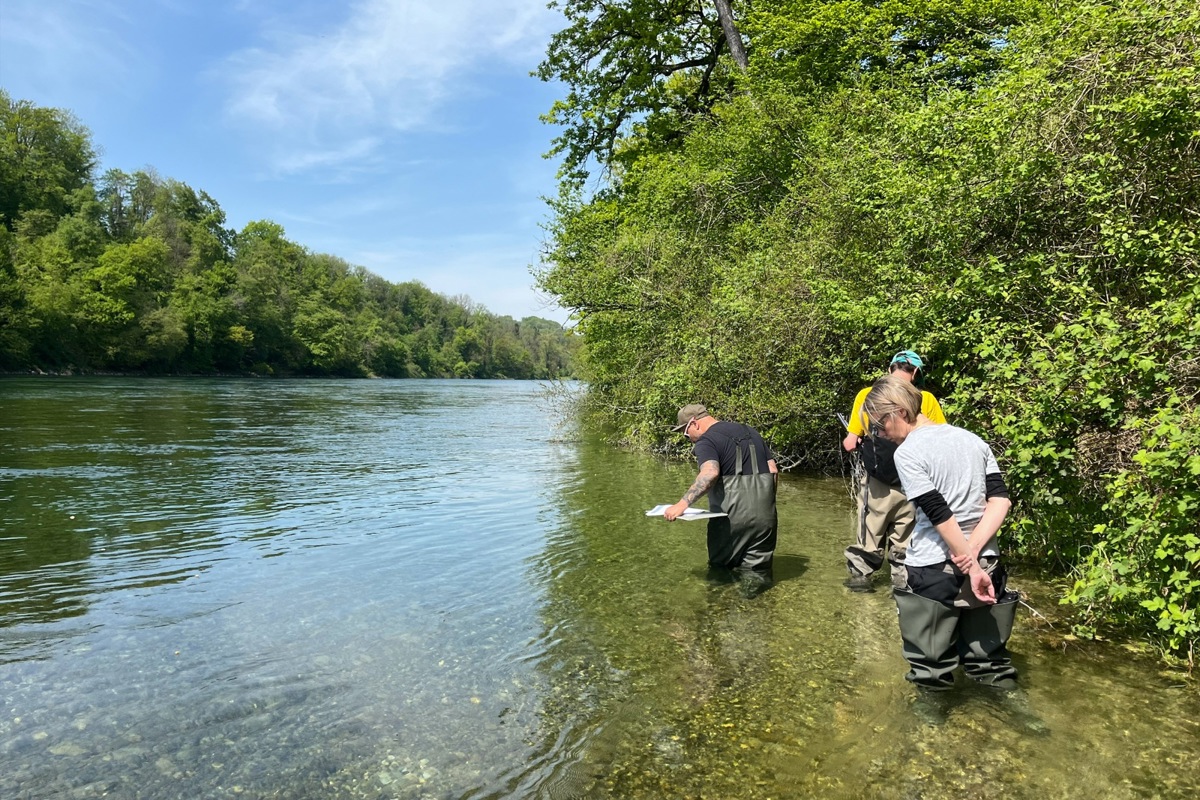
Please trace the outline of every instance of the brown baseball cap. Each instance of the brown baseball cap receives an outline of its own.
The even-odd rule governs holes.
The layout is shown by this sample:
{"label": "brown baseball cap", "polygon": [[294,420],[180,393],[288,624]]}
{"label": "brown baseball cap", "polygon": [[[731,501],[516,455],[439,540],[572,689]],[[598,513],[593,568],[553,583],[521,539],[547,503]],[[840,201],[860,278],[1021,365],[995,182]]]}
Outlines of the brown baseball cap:
{"label": "brown baseball cap", "polygon": [[688,424],[691,420],[708,416],[707,408],[702,404],[695,403],[686,405],[679,409],[677,416],[677,425],[671,428],[672,431],[682,431]]}

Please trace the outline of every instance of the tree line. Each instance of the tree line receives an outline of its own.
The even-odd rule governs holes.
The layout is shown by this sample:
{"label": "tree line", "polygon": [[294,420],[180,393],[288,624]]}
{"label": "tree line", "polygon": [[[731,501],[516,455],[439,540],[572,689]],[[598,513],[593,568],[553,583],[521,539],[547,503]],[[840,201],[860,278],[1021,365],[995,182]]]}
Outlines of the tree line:
{"label": "tree line", "polygon": [[756,425],[795,465],[836,469],[840,434],[834,417],[898,350],[914,348],[931,360],[932,385],[950,420],[986,436],[1000,454],[1017,505],[1004,534],[1010,553],[1060,573],[1077,634],[1135,633],[1191,666],[1200,640],[1200,139],[1200,7],[1186,0],[760,0],[727,4],[683,0],[561,0],[567,25],[553,39],[538,74],[567,88],[545,119],[561,127],[551,154],[561,159],[560,186],[540,285],[572,311],[583,338],[590,408],[629,445],[671,451],[663,426],[681,403],[700,399],[723,415]]}
{"label": "tree line", "polygon": [[217,201],[204,192],[146,169],[130,173],[113,168],[96,177],[98,160],[87,129],[68,112],[19,101],[0,90],[0,370],[109,371],[140,373],[553,379],[572,376],[576,337],[556,322],[535,317],[519,320],[491,314],[465,297],[447,298],[414,281],[393,284],[336,256],[314,253],[287,238],[281,225],[254,220],[239,231],[231,230]]}

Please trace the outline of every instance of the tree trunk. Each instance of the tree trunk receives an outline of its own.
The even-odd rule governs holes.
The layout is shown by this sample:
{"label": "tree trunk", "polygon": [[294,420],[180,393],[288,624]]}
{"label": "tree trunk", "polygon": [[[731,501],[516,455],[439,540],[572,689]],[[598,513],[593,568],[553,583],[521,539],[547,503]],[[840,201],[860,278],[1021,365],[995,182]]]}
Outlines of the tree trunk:
{"label": "tree trunk", "polygon": [[715,0],[715,6],[733,58],[739,67],[744,71],[748,68],[748,60],[741,36],[735,24],[729,0]]}

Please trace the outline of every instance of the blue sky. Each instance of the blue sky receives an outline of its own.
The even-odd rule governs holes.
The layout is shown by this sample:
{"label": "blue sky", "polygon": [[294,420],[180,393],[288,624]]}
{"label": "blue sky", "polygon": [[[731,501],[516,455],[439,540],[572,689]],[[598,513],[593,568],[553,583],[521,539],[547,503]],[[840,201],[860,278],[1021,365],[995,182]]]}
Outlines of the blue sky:
{"label": "blue sky", "polygon": [[418,280],[446,296],[466,295],[494,313],[565,320],[567,315],[534,289],[529,270],[537,261],[548,211],[541,197],[554,194],[556,162],[541,158],[557,130],[538,121],[563,90],[529,76],[564,20],[541,0],[361,0],[350,2],[283,0],[0,0],[0,84],[13,98],[71,111],[90,130],[104,169],[148,169],[209,193],[222,207],[232,228],[265,218],[283,225],[289,239],[315,252],[334,254],[392,281]]}

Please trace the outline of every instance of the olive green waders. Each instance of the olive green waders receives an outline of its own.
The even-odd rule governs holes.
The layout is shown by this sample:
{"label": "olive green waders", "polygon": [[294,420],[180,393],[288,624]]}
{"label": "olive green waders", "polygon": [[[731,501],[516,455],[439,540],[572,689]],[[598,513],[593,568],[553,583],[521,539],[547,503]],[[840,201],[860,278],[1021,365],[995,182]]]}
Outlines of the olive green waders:
{"label": "olive green waders", "polygon": [[1014,688],[1016,684],[1017,670],[1012,664],[1006,645],[1012,633],[1019,597],[1016,592],[1005,592],[995,604],[974,608],[962,609],[958,627],[958,652],[966,675],[977,682],[1001,688]]}
{"label": "olive green waders", "polygon": [[948,689],[954,685],[954,669],[961,664],[967,676],[978,682],[1001,688],[1015,688],[1017,671],[1005,646],[1012,632],[1019,595],[1014,592],[1005,592],[995,605],[959,608],[918,595],[906,589],[894,589],[893,594],[897,604],[904,656],[911,668],[905,679],[921,687],[929,689]]}
{"label": "olive green waders", "polygon": [[[777,517],[775,499],[775,475],[769,471],[760,471],[757,454],[747,430],[747,435],[736,441],[736,470],[734,474],[721,476],[710,492],[710,510],[729,515],[708,519],[707,546],[710,565],[730,569],[766,571],[770,568],[777,540]],[[751,464],[750,473],[743,471],[743,446],[748,447]]]}

